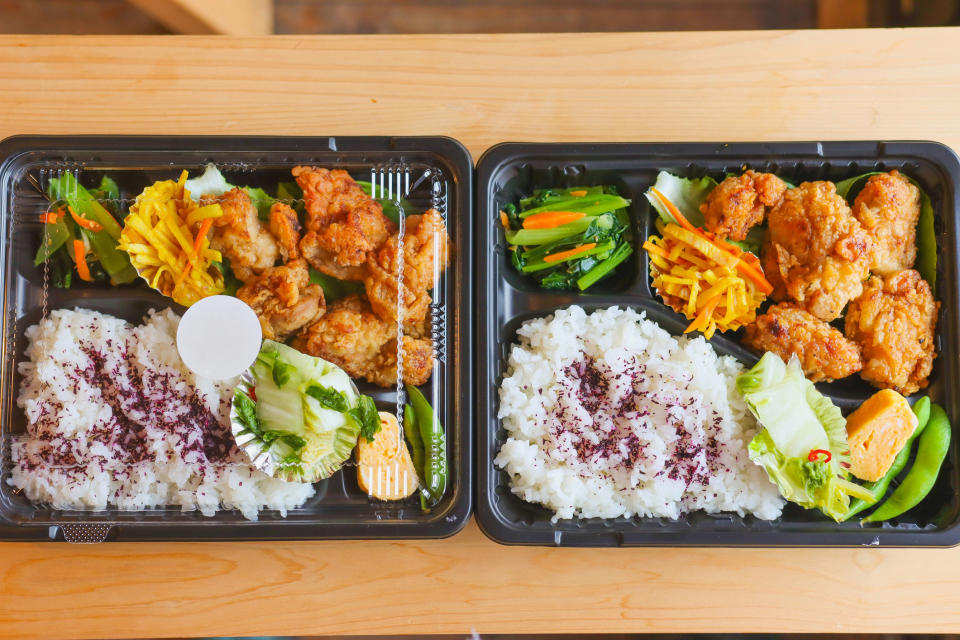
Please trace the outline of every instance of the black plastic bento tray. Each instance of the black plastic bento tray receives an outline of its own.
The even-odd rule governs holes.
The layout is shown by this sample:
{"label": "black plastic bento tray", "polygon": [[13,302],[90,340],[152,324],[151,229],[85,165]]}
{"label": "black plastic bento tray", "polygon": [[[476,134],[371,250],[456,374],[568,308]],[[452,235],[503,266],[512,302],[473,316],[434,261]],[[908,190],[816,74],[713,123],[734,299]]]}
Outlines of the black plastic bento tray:
{"label": "black plastic bento tray", "polygon": [[[654,216],[643,194],[661,169],[687,177],[710,175],[716,178],[748,168],[773,172],[795,183],[823,179],[836,181],[870,171],[898,169],[919,181],[930,197],[935,211],[938,254],[936,297],[942,303],[937,329],[937,356],[927,393],[944,407],[955,425],[960,417],[960,307],[958,303],[958,258],[960,235],[960,160],[950,148],[934,142],[846,142],[541,144],[537,143],[504,143],[491,148],[478,160],[475,226],[478,266],[476,351],[478,364],[477,520],[485,535],[503,544],[578,546],[949,546],[960,544],[960,444],[955,436],[936,486],[922,504],[893,522],[861,528],[856,521],[838,524],[816,512],[788,503],[780,520],[766,521],[729,514],[690,513],[676,521],[663,518],[569,519],[551,523],[552,511],[523,501],[510,491],[508,475],[492,463],[507,434],[497,418],[499,391],[511,345],[521,322],[576,304],[590,310],[613,305],[633,307],[678,336],[689,322],[665,306],[652,289],[645,255],[639,247],[653,230]],[[537,188],[596,185],[613,184],[631,203],[630,213],[640,230],[632,260],[611,277],[583,293],[543,291],[511,267],[497,212],[502,206]],[[817,386],[847,413],[876,390],[856,377]],[[716,350],[751,366],[758,359],[733,338],[719,333],[710,341]]]}
{"label": "black plastic bento tray", "polygon": [[[472,509],[473,421],[474,416],[472,335],[473,267],[472,226],[473,164],[466,147],[449,137],[409,137],[39,136],[17,136],[0,142],[0,283],[4,337],[0,354],[2,372],[0,434],[3,467],[0,471],[0,540],[119,540],[360,539],[389,538],[439,538],[453,535],[467,523]],[[346,469],[315,485],[317,494],[285,517],[272,510],[261,511],[258,521],[247,521],[236,511],[219,511],[212,517],[171,507],[136,511],[54,510],[30,503],[8,484],[11,431],[25,422],[16,402],[19,377],[10,367],[16,354],[23,355],[25,328],[40,319],[42,300],[41,272],[31,265],[40,227],[36,200],[41,197],[26,182],[26,174],[43,168],[111,173],[124,186],[122,172],[130,172],[131,197],[154,180],[175,179],[181,168],[199,172],[208,161],[233,171],[249,171],[250,186],[268,186],[262,171],[275,176],[297,163],[347,169],[363,176],[370,168],[429,167],[433,175],[429,202],[443,202],[449,232],[455,247],[453,259],[434,298],[445,301],[445,332],[438,336],[444,354],[430,384],[440,385],[438,412],[447,432],[449,476],[447,494],[437,507],[425,514],[413,498],[400,503],[371,502],[356,485],[356,474]],[[68,290],[49,289],[49,309],[83,305],[137,322],[148,308],[180,307],[144,286],[112,289],[105,286]],[[395,408],[396,391],[363,384],[360,391],[373,396],[380,408]]]}

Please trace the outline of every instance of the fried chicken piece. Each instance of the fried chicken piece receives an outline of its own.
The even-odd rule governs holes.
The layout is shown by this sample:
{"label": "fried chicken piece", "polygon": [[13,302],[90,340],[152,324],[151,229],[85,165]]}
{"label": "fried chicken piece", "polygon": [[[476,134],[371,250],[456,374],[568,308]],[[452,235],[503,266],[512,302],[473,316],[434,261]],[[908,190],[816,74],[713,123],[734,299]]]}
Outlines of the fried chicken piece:
{"label": "fried chicken piece", "polygon": [[845,335],[860,345],[864,359],[863,378],[880,388],[891,388],[905,395],[909,395],[927,386],[935,357],[934,344],[935,330],[940,303],[935,301],[929,284],[914,270],[906,270],[884,277],[873,277],[865,284],[863,293],[849,305],[845,320]]}
{"label": "fried chicken piece", "polygon": [[705,227],[719,236],[738,241],[744,240],[750,229],[762,222],[767,209],[780,203],[787,186],[781,179],[771,173],[757,173],[749,170],[738,177],[728,177],[712,190],[700,208],[705,217]]}
{"label": "fried chicken piece", "polygon": [[278,248],[273,236],[263,226],[259,220],[257,210],[248,194],[240,188],[235,188],[219,196],[205,195],[200,198],[200,206],[219,203],[223,211],[223,216],[213,219],[210,240],[210,247],[220,252],[229,259],[232,272],[239,280],[246,282],[274,265],[278,256]]}
{"label": "fried chicken piece", "polygon": [[[364,379],[379,386],[390,387],[397,383],[397,328],[395,324],[384,321],[374,314],[367,300],[358,295],[351,295],[333,302],[325,315],[301,332],[293,342],[294,348],[311,355],[321,357],[341,367],[351,377]],[[432,343],[427,339],[403,336],[404,380],[407,384],[420,385],[425,383],[432,373],[433,361]]]}
{"label": "fried chicken piece", "polygon": [[[408,216],[405,221],[405,232],[403,236],[403,283],[404,323],[407,329],[422,322],[428,313],[431,300],[428,291],[435,287],[440,274],[448,265],[452,248],[444,222],[439,213],[431,209],[421,215]],[[369,259],[367,275],[364,279],[365,289],[373,310],[381,319],[396,322],[398,309],[399,237],[397,232]]]}
{"label": "fried chicken piece", "polygon": [[284,263],[300,258],[299,244],[301,228],[296,211],[284,203],[276,202],[271,207],[269,221],[269,229],[277,241],[280,253]]}
{"label": "fried chicken piece", "polygon": [[863,366],[859,348],[856,344],[846,339],[839,330],[790,303],[783,303],[772,306],[752,324],[746,327],[743,343],[758,353],[773,352],[787,363],[793,354],[799,358],[805,375],[813,382],[828,381],[844,378],[861,370]]}
{"label": "fried chicken piece", "polygon": [[362,190],[346,171],[299,166],[291,171],[303,191],[307,215],[306,223],[307,229],[300,246],[302,253],[314,268],[339,279],[358,280],[364,276],[364,266],[370,253],[378,249],[396,229],[395,225],[383,215],[382,206]]}
{"label": "fried chicken piece", "polygon": [[871,239],[852,213],[845,200],[837,194],[833,182],[806,182],[785,192],[780,204],[773,208],[768,215],[768,230],[762,249],[762,263],[765,275],[774,287],[772,298],[777,301],[792,300],[821,320],[829,321],[839,317],[847,303],[861,294],[864,280],[868,274]]}
{"label": "fried chicken piece", "polygon": [[310,283],[307,263],[300,258],[281,266],[270,268],[248,282],[237,291],[237,297],[251,307],[258,316],[262,329],[264,338],[283,342],[288,337],[324,314],[326,306],[322,287]]}
{"label": "fried chicken piece", "polygon": [[853,213],[870,235],[872,243],[870,271],[885,275],[913,267],[917,255],[916,236],[916,225],[920,215],[921,199],[920,190],[895,169],[889,173],[871,176],[853,203]]}

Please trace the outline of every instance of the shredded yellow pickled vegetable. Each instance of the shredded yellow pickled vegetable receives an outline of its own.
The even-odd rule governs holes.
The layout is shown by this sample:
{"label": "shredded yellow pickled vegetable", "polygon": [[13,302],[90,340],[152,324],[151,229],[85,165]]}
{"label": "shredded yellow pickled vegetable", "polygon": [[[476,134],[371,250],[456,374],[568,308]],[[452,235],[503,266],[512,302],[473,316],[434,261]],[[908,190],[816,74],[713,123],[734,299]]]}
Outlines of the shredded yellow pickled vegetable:
{"label": "shredded yellow pickled vegetable", "polygon": [[718,331],[734,330],[755,320],[757,310],[766,296],[750,278],[744,277],[737,265],[741,261],[762,274],[759,260],[752,254],[743,252],[733,256],[719,250],[709,239],[710,235],[700,229],[695,233],[670,222],[665,225],[658,221],[658,229],[663,237],[651,236],[643,245],[648,254],[654,287],[669,306],[692,321],[684,333],[699,330],[709,339]]}
{"label": "shredded yellow pickled vegetable", "polygon": [[182,305],[189,306],[205,297],[222,293],[224,289],[223,274],[214,263],[223,262],[220,252],[211,249],[208,234],[210,223],[206,222],[224,215],[219,203],[201,207],[191,199],[189,191],[184,186],[188,174],[184,170],[178,180],[158,181],[143,191],[137,198],[125,220],[118,247],[127,252],[136,271],[153,288]]}

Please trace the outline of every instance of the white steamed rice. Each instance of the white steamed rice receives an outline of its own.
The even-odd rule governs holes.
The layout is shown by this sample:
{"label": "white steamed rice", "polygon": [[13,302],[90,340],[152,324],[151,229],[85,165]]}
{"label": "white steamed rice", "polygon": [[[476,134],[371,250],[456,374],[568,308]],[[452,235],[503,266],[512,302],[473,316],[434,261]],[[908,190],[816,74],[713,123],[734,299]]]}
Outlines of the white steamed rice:
{"label": "white steamed rice", "polygon": [[778,518],[785,503],[763,469],[750,462],[746,446],[759,427],[735,389],[735,378],[742,368],[732,356],[719,357],[702,337],[675,339],[655,323],[632,310],[613,307],[589,314],[575,305],[547,317],[525,322],[518,331],[519,344],[513,345],[500,393],[499,415],[508,435],[494,462],[509,473],[513,493],[525,500],[544,505],[555,512],[554,518],[641,516],[677,518],[686,511],[729,512],[766,519]]}
{"label": "white steamed rice", "polygon": [[195,376],[182,362],[174,345],[179,316],[169,310],[149,313],[143,325],[135,327],[115,317],[81,309],[52,311],[47,318],[26,330],[28,360],[18,366],[23,379],[17,402],[28,418],[27,433],[15,439],[12,449],[13,463],[10,483],[22,489],[29,500],[61,509],[82,508],[135,510],[172,505],[211,516],[219,509],[238,509],[247,519],[256,519],[261,508],[285,511],[302,505],[315,492],[310,484],[290,483],[272,478],[254,468],[233,442],[229,427],[229,406],[236,380],[215,382]]}

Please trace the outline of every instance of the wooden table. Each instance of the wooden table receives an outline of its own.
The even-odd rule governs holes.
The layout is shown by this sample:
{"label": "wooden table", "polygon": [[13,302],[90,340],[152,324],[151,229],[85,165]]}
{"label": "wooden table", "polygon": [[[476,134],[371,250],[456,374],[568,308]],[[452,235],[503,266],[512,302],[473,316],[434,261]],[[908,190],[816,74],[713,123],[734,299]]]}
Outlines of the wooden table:
{"label": "wooden table", "polygon": [[[920,30],[589,35],[225,38],[0,37],[0,137],[21,133],[275,134],[282,135],[445,134],[459,138],[477,158],[488,146],[503,140],[659,140],[934,139],[960,149],[960,28]],[[495,545],[471,523],[462,534],[442,541],[206,544],[0,545],[0,638],[46,638],[51,633],[83,638],[247,634],[604,632],[933,632],[960,631],[960,550],[828,549],[707,550],[514,548]]]}

